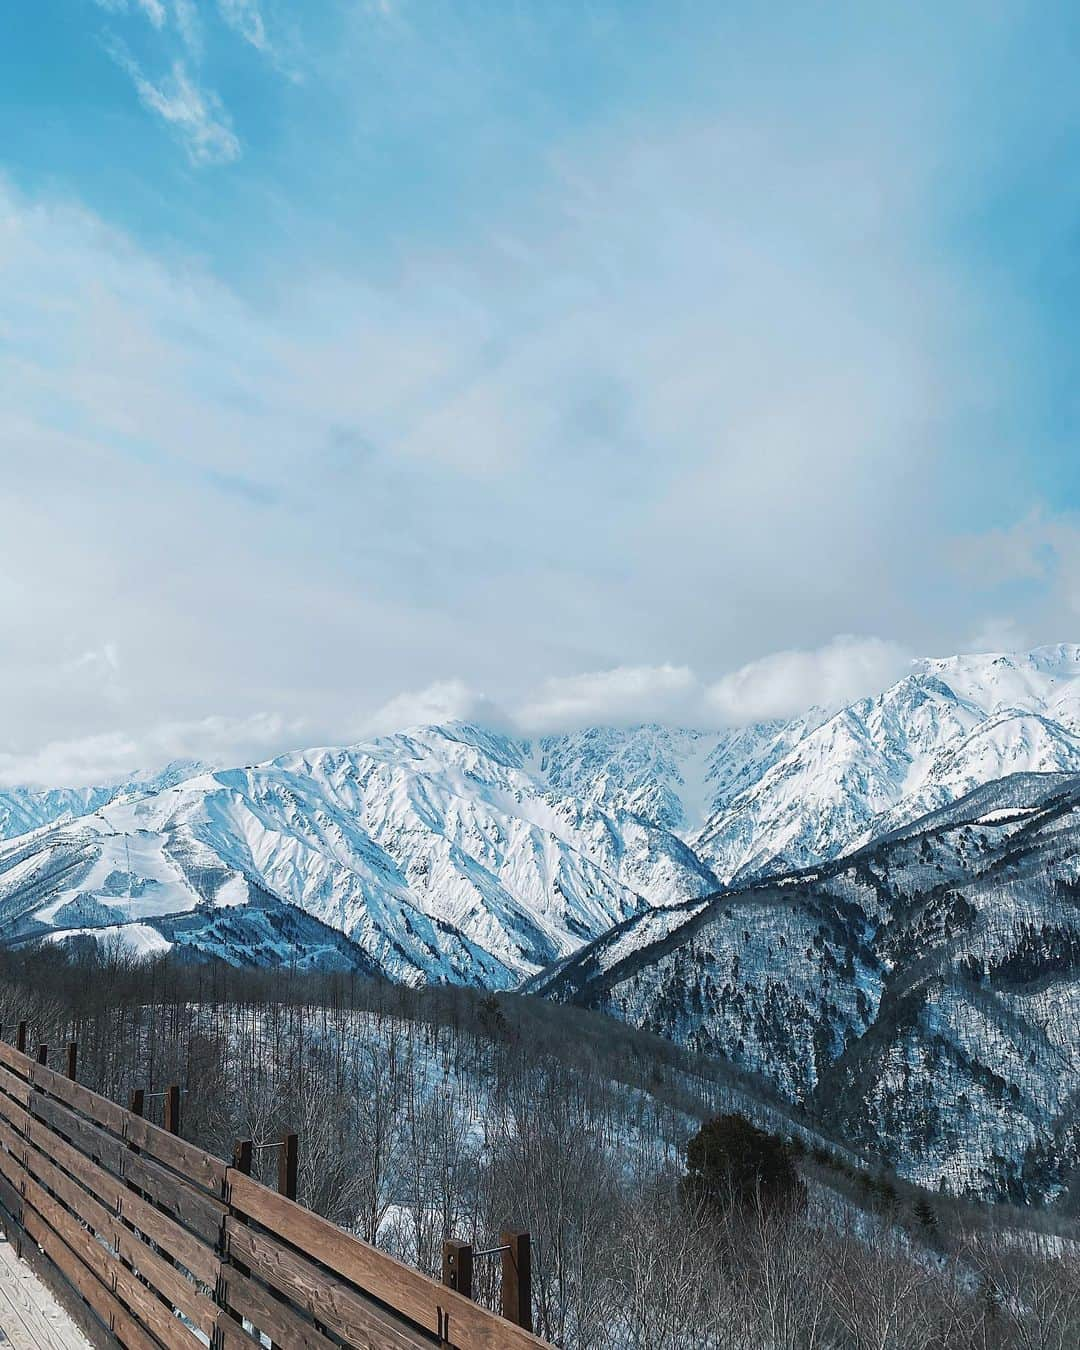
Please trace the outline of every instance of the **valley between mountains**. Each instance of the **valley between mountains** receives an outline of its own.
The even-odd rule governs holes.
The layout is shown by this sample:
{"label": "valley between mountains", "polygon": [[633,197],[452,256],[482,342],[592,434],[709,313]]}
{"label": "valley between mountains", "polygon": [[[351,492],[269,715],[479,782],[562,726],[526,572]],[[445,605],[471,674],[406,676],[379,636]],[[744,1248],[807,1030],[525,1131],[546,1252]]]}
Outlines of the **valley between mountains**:
{"label": "valley between mountains", "polygon": [[249,965],[346,968],[408,984],[461,983],[581,1003],[735,1064],[862,1147],[879,1150],[912,1178],[959,1192],[1027,1199],[1063,1195],[1080,1162],[1080,646],[1061,646],[1022,653],[919,661],[899,683],[850,707],[719,732],[667,727],[595,728],[535,740],[465,723],[418,728],[358,745],[312,749],[241,769],[182,764],[116,784],[74,789],[9,788],[0,793],[0,944],[118,942],[134,950]]}

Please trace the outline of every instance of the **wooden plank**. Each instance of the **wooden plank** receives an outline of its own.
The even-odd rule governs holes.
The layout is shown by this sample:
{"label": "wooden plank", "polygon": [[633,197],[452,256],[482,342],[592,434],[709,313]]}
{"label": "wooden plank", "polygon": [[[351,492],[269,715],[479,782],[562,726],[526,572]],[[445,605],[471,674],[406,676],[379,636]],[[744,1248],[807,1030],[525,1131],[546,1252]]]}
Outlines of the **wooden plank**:
{"label": "wooden plank", "polygon": [[36,1150],[30,1150],[27,1159],[28,1171],[57,1195],[76,1216],[117,1249],[121,1258],[152,1284],[154,1288],[198,1327],[210,1334],[216,1322],[217,1306],[184,1276],[181,1270],[159,1255],[77,1183]]}
{"label": "wooden plank", "polygon": [[453,1289],[466,1298],[473,1299],[473,1245],[464,1242],[448,1239],[443,1242],[442,1251],[442,1284],[446,1287]]}
{"label": "wooden plank", "polygon": [[230,1256],[240,1260],[258,1277],[285,1296],[302,1311],[343,1338],[349,1346],[362,1350],[420,1350],[440,1343],[437,1338],[409,1326],[339,1279],[320,1270],[304,1258],[267,1235],[255,1232],[231,1217],[226,1222]]}
{"label": "wooden plank", "polygon": [[24,1163],[27,1177],[34,1179],[50,1190],[82,1220],[99,1232],[106,1232],[112,1216],[110,1210],[45,1156],[36,1149],[28,1146]]}
{"label": "wooden plank", "polygon": [[120,1200],[120,1217],[150,1239],[206,1286],[214,1289],[221,1267],[221,1260],[216,1250],[207,1246],[170,1217],[130,1191],[125,1191]]}
{"label": "wooden plank", "polygon": [[119,1223],[114,1223],[110,1231],[114,1234],[119,1255],[141,1276],[147,1280],[170,1305],[185,1316],[194,1326],[210,1335],[217,1323],[218,1309],[216,1303],[196,1288],[194,1284],[184,1276],[180,1269],[152,1250],[129,1230]]}
{"label": "wooden plank", "polygon": [[532,1331],[531,1258],[531,1245],[529,1233],[517,1230],[504,1230],[500,1235],[500,1244],[503,1248],[502,1259],[502,1310],[504,1319]]}
{"label": "wooden plank", "polygon": [[298,1149],[298,1134],[291,1132],[283,1135],[278,1154],[278,1193],[294,1201],[297,1195]]}
{"label": "wooden plank", "polygon": [[33,1062],[29,1057],[19,1051],[14,1047],[0,1040],[0,1063],[25,1078],[29,1078]]}
{"label": "wooden plank", "polygon": [[127,1142],[183,1175],[186,1180],[218,1197],[222,1195],[227,1168],[225,1163],[193,1145],[147,1120],[125,1112],[127,1119],[125,1138]]}
{"label": "wooden plank", "polygon": [[116,1297],[126,1305],[132,1317],[171,1350],[205,1350],[203,1344],[157,1296],[155,1292],[124,1267],[96,1238],[32,1181],[28,1187],[27,1202],[34,1207],[27,1212],[43,1220],[48,1226],[78,1258],[106,1291],[111,1287]]}
{"label": "wooden plank", "polygon": [[168,1087],[165,1094],[163,1123],[166,1131],[174,1135],[180,1135],[180,1090],[179,1085],[173,1084]]}
{"label": "wooden plank", "polygon": [[262,1340],[244,1331],[241,1325],[226,1311],[222,1311],[219,1315],[217,1329],[221,1350],[265,1350]]}
{"label": "wooden plank", "polygon": [[77,1294],[87,1303],[104,1327],[111,1330],[127,1350],[162,1350],[160,1344],[144,1330],[117,1299],[95,1279],[78,1258],[40,1216],[31,1211],[27,1211],[26,1231]]}
{"label": "wooden plank", "polygon": [[33,1093],[27,1107],[30,1114],[64,1136],[90,1159],[117,1176],[122,1176],[127,1151],[121,1141],[44,1093]]}
{"label": "wooden plank", "polygon": [[[106,1100],[73,1080],[4,1046],[0,1053],[0,1202],[37,1245],[129,1350],[201,1350],[202,1342],[177,1314],[228,1348],[243,1350],[259,1344],[234,1319],[237,1313],[288,1350],[324,1350],[335,1343],[320,1328],[363,1350],[412,1350],[437,1343],[463,1350],[539,1350],[544,1342],[350,1235],[187,1142]],[[228,1268],[222,1250],[247,1269]],[[521,1290],[514,1313],[525,1320]],[[228,1296],[234,1317],[220,1306]],[[217,1197],[227,1195],[236,1215]]]}
{"label": "wooden plank", "polygon": [[63,1168],[86,1189],[92,1192],[103,1205],[116,1210],[123,1186],[121,1180],[101,1167],[72,1144],[55,1134],[45,1123],[28,1116],[26,1134],[28,1143]]}
{"label": "wooden plank", "polygon": [[21,1156],[5,1151],[0,1151],[0,1174],[11,1188],[19,1193],[26,1175],[23,1160]]}
{"label": "wooden plank", "polygon": [[0,1328],[6,1336],[4,1344],[14,1350],[90,1350],[89,1344],[47,1289],[34,1275],[29,1264],[18,1259],[11,1244],[0,1239]]}
{"label": "wooden plank", "polygon": [[211,1288],[215,1285],[221,1262],[215,1251],[171,1217],[128,1189],[123,1183],[99,1167],[36,1121],[31,1121],[29,1134],[32,1143],[49,1154],[102,1203],[167,1251],[198,1279]]}
{"label": "wooden plank", "polygon": [[25,1134],[31,1118],[23,1107],[9,1098],[0,1097],[0,1119],[9,1124],[12,1129],[21,1134]]}
{"label": "wooden plank", "polygon": [[[0,1145],[7,1149],[17,1157],[22,1158],[28,1145],[24,1134],[20,1132],[2,1116],[0,1116]],[[29,1121],[29,1116],[24,1118]]]}
{"label": "wooden plank", "polygon": [[6,1178],[0,1178],[0,1206],[15,1224],[21,1225],[23,1212],[23,1203],[21,1195],[17,1189]]}
{"label": "wooden plank", "polygon": [[8,1069],[0,1066],[0,1092],[12,1098],[25,1108],[28,1104],[32,1091],[30,1085]]}
{"label": "wooden plank", "polygon": [[93,1122],[118,1135],[123,1135],[127,1113],[117,1104],[46,1066],[34,1064],[29,1071],[31,1083],[87,1117]]}
{"label": "wooden plank", "polygon": [[184,1182],[180,1178],[146,1156],[126,1151],[123,1175],[126,1182],[135,1186],[157,1204],[165,1206],[186,1226],[211,1245],[218,1241],[226,1209],[223,1204]]}
{"label": "wooden plank", "polygon": [[329,1350],[337,1344],[320,1333],[310,1320],[306,1320],[288,1303],[284,1302],[266,1289],[233,1267],[224,1272],[222,1281],[223,1301],[239,1316],[245,1319],[255,1328],[289,1350]]}
{"label": "wooden plank", "polygon": [[[153,1201],[166,1207],[188,1227],[212,1244],[217,1242],[226,1207],[148,1157],[135,1153],[121,1141],[42,1093],[34,1093],[28,1107],[32,1116],[67,1138],[76,1151],[116,1177],[137,1187]],[[38,1144],[48,1153],[49,1144]]]}
{"label": "wooden plank", "polygon": [[66,1244],[105,1288],[111,1288],[113,1277],[113,1264],[108,1249],[97,1240],[93,1233],[84,1227],[38,1184],[28,1177],[24,1194],[26,1226],[29,1232],[31,1216],[36,1216],[46,1223]]}
{"label": "wooden plank", "polygon": [[[513,1325],[347,1233],[313,1213],[271,1191],[234,1169],[229,1169],[229,1190],[232,1207],[326,1266],[379,1301],[395,1309],[429,1333],[438,1335],[443,1313],[451,1319],[453,1345],[465,1350],[541,1350],[546,1344],[527,1330]],[[230,1232],[236,1231],[231,1221],[226,1221]]]}

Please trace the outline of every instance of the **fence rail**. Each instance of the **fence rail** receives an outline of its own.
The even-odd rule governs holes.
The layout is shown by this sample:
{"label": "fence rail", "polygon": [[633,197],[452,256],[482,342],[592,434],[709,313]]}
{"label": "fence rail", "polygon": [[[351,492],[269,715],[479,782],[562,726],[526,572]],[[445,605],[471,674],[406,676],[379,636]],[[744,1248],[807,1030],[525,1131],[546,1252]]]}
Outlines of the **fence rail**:
{"label": "fence rail", "polygon": [[[433,1345],[461,1350],[542,1350],[546,1344],[526,1329],[475,1304],[463,1293],[410,1268],[249,1177],[242,1166],[230,1165],[100,1095],[25,1053],[25,1029],[20,1025],[17,1049],[0,1040],[0,1221],[10,1237],[75,1308],[94,1343],[131,1350],[295,1350],[412,1350]],[[77,1054],[69,1047],[67,1066],[74,1073]]]}

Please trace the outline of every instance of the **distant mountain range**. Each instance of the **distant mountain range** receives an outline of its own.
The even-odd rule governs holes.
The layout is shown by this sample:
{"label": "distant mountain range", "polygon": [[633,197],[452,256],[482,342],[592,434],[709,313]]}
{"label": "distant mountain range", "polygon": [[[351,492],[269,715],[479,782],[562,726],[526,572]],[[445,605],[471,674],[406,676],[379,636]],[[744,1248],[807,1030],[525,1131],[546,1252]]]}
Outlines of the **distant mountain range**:
{"label": "distant mountain range", "polygon": [[[395,979],[464,981],[510,987],[638,913],[716,891],[722,886],[826,861],[987,783],[1016,772],[1080,772],[1080,646],[1060,646],[1017,656],[978,656],[919,662],[899,684],[829,716],[817,709],[792,720],[710,732],[652,726],[592,729],[530,742],[464,723],[415,729],[360,745],[290,754],[258,766],[216,771],[189,762],[112,786],[0,792],[0,942],[117,932],[142,949],[173,945],[247,961],[324,960],[328,943],[340,959],[373,965]],[[295,926],[297,909],[316,924],[313,951],[274,938],[275,922]]]}
{"label": "distant mountain range", "polygon": [[1025,653],[924,660],[886,691],[839,710],[721,731],[645,726],[591,729],[531,741],[463,722],[414,729],[359,745],[292,753],[260,765],[221,770],[187,762],[106,787],[0,791],[0,944],[114,940],[132,948],[249,963],[345,966],[411,983],[442,981],[527,989],[601,1008],[766,1075],[789,1099],[828,1115],[855,1140],[893,1140],[909,1171],[986,1193],[1049,1194],[1080,1154],[1075,1128],[1080,997],[1080,840],[1072,820],[1080,804],[1080,647],[1068,645]]}

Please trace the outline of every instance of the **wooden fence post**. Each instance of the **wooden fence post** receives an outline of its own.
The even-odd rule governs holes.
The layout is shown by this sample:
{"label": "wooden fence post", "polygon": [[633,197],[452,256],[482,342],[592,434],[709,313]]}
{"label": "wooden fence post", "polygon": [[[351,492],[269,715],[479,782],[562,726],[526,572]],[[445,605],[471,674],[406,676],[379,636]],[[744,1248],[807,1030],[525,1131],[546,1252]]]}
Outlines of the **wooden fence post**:
{"label": "wooden fence post", "polygon": [[165,1092],[164,1121],[164,1127],[166,1131],[174,1135],[180,1135],[180,1089],[178,1085],[170,1085]]}
{"label": "wooden fence post", "polygon": [[525,1231],[508,1230],[500,1234],[500,1245],[505,1248],[502,1258],[502,1315],[509,1321],[532,1332],[531,1257],[530,1235]]}
{"label": "wooden fence post", "polygon": [[38,1046],[37,1057],[37,1062],[41,1065],[47,1065],[48,1055],[48,1048],[47,1044],[42,1044]]}
{"label": "wooden fence post", "polygon": [[66,1075],[70,1080],[75,1080],[77,1076],[77,1063],[78,1049],[77,1042],[73,1041],[67,1045],[66,1070]]}
{"label": "wooden fence post", "polygon": [[21,1053],[25,1053],[27,1040],[27,1023],[24,1019],[17,1024],[16,1041],[16,1049]]}
{"label": "wooden fence post", "polygon": [[442,1283],[469,1299],[473,1299],[473,1245],[453,1240],[444,1240],[442,1250]]}
{"label": "wooden fence post", "polygon": [[[251,1176],[253,1154],[253,1139],[235,1140],[232,1161],[232,1168],[246,1176]],[[232,1266],[241,1276],[248,1276],[250,1272],[247,1266],[230,1257],[223,1225],[222,1242],[223,1280],[225,1280],[225,1268]],[[242,1316],[229,1308],[228,1315],[235,1321],[242,1322]],[[235,1215],[230,1198],[229,1213]]]}
{"label": "wooden fence post", "polygon": [[278,1161],[278,1192],[295,1202],[297,1190],[298,1138],[297,1133],[287,1133],[282,1137]]}

